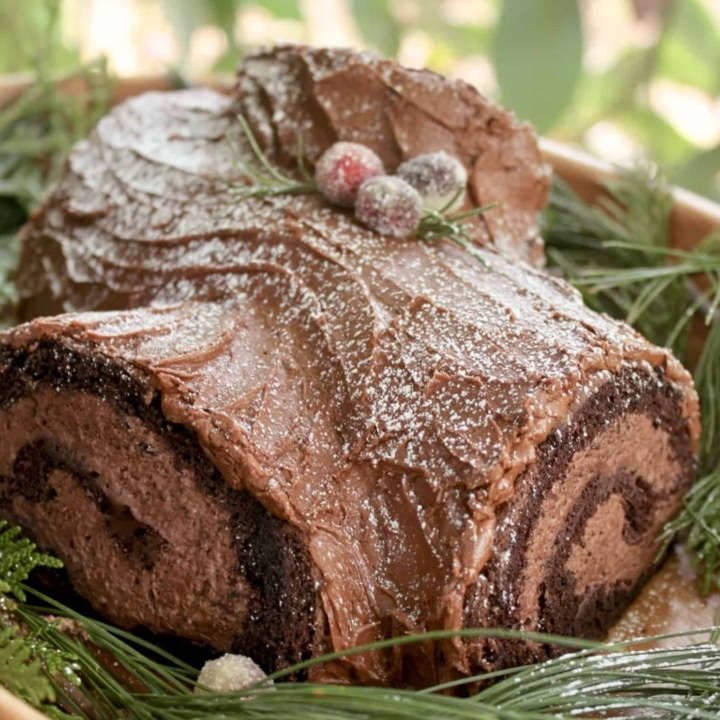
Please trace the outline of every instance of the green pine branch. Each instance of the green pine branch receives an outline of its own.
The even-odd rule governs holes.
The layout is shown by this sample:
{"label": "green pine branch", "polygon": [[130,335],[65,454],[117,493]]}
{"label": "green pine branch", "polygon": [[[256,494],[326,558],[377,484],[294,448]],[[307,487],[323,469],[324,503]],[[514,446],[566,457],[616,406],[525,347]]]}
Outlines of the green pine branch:
{"label": "green pine branch", "polygon": [[[58,178],[68,152],[74,143],[86,135],[94,124],[108,109],[113,85],[104,60],[90,62],[61,78],[51,78],[42,58],[38,58],[35,81],[14,102],[0,107],[0,328],[12,325],[16,295],[12,277],[18,256],[17,232],[32,210],[40,204],[48,187]],[[63,85],[72,82],[84,90],[71,94],[63,91]]]}
{"label": "green pine branch", "polygon": [[46,703],[55,703],[56,697],[52,683],[45,673],[40,659],[33,650],[32,646],[27,637],[19,635],[19,628],[15,626],[0,628],[0,685],[37,708]]}
{"label": "green pine branch", "polygon": [[[59,694],[59,701],[69,711],[84,718],[104,720],[117,717],[121,709],[134,718],[152,720],[264,718],[275,720],[314,720],[319,718],[376,720],[430,718],[478,720],[544,720],[582,716],[681,718],[716,718],[720,708],[716,677],[720,671],[720,649],[708,631],[697,631],[697,642],[689,646],[648,650],[639,646],[657,638],[607,644],[508,630],[477,629],[454,632],[442,631],[384,641],[346,651],[347,655],[451,637],[499,637],[562,644],[576,651],[544,663],[472,677],[419,691],[363,686],[341,686],[283,682],[283,678],[301,669],[343,656],[339,652],[301,663],[275,675],[274,689],[260,684],[235,692],[194,694],[192,690],[197,671],[166,652],[109,625],[82,616],[41,594],[32,592],[39,606],[23,608],[23,616],[31,626],[37,613],[50,613],[80,621],[89,644],[113,657],[112,667],[98,663],[98,653],[57,631],[54,641],[64,648],[75,647],[86,696],[82,703],[70,696]],[[496,683],[465,699],[441,692],[493,679]]]}

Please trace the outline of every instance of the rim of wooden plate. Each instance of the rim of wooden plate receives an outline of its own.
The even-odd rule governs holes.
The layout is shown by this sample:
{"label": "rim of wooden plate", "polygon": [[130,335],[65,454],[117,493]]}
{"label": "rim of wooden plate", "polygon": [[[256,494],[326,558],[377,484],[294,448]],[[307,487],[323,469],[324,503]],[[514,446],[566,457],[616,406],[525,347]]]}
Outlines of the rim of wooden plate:
{"label": "rim of wooden plate", "polygon": [[[595,157],[576,147],[546,138],[540,138],[540,148],[545,158],[553,167],[556,174],[571,185],[582,198],[588,201],[592,201],[604,193],[604,183],[616,176],[619,168],[607,162]],[[672,187],[673,205],[670,217],[670,235],[672,246],[689,251],[714,230],[720,229],[720,205],[708,199],[680,188]]]}
{"label": "rim of wooden plate", "polygon": [[[591,201],[604,193],[603,184],[617,174],[617,169],[609,163],[599,159],[580,149],[551,139],[540,138],[540,147],[544,157],[553,167],[558,176],[570,184],[583,199]],[[673,246],[683,249],[690,249],[696,245],[713,230],[720,228],[720,205],[680,188],[673,188],[672,192],[674,201],[670,219],[670,235]],[[166,77],[150,77],[146,78],[130,78],[118,80],[113,93],[113,102],[118,103],[134,95],[149,91],[167,90],[171,88],[171,80]],[[47,720],[46,716],[0,687],[0,709],[3,718],[7,720]],[[27,75],[0,78],[0,105],[18,96],[30,83]],[[68,93],[77,92],[80,86],[76,83],[67,83]],[[208,81],[207,85],[218,88],[224,86],[214,81]]]}

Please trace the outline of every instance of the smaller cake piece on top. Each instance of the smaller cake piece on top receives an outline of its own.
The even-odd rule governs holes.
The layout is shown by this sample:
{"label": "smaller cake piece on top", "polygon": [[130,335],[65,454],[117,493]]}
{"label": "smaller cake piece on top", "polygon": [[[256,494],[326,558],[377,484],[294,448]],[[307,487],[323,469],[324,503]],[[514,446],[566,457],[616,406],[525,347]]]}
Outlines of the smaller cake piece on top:
{"label": "smaller cake piece on top", "polygon": [[458,159],[468,172],[470,205],[477,207],[497,202],[495,211],[476,220],[478,241],[493,244],[504,253],[542,267],[544,263],[543,244],[539,234],[538,211],[545,205],[550,185],[550,167],[542,161],[535,130],[461,80],[451,80],[426,70],[410,70],[371,54],[342,49],[321,49],[288,45],[258,52],[246,58],[240,69],[238,105],[264,150],[281,164],[292,165],[297,159],[299,134],[308,160],[314,164],[334,142],[343,141],[364,144],[378,155],[390,175],[395,172],[400,164],[422,154],[443,151]]}

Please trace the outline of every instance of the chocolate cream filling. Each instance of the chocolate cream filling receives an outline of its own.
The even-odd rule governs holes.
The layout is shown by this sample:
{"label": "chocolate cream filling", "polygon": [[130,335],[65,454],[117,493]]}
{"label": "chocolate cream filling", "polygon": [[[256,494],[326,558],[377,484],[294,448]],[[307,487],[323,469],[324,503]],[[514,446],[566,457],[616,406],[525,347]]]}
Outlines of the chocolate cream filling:
{"label": "chocolate cream filling", "polygon": [[17,351],[9,362],[12,367],[0,389],[0,430],[3,440],[0,456],[0,514],[29,528],[36,543],[62,557],[71,584],[104,616],[125,628],[142,626],[158,633],[174,634],[219,650],[247,652],[269,671],[301,660],[310,652],[314,622],[314,598],[307,550],[291,526],[275,518],[249,493],[228,488],[189,430],[163,418],[158,395],[128,369],[105,360],[80,356],[62,345],[47,342],[30,355]]}

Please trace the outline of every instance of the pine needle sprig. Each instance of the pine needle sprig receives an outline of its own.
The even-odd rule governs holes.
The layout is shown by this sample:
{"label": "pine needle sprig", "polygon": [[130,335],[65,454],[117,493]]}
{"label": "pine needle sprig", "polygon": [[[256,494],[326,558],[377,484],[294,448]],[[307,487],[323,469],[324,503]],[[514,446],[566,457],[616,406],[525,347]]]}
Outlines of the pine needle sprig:
{"label": "pine needle sprig", "polygon": [[701,411],[702,429],[700,452],[700,477],[688,492],[683,501],[683,509],[676,519],[667,526],[662,538],[665,548],[676,533],[680,533],[693,558],[694,563],[702,569],[702,591],[707,594],[713,587],[720,587],[720,319],[715,319],[710,328],[695,373],[696,388],[701,399]]}
{"label": "pine needle sprig", "polygon": [[252,197],[263,197],[290,194],[319,194],[320,189],[305,167],[302,135],[298,134],[297,162],[300,175],[300,179],[282,171],[269,160],[258,143],[247,121],[242,115],[236,116],[241,127],[243,138],[251,150],[249,157],[238,148],[233,146],[236,167],[244,179],[244,183],[228,182],[231,193],[241,199]]}
{"label": "pine needle sprig", "polygon": [[[0,327],[6,327],[14,323],[12,313],[16,297],[12,274],[17,262],[19,246],[15,235],[33,209],[40,204],[48,187],[58,178],[67,154],[74,143],[86,135],[89,130],[108,109],[113,84],[104,60],[98,60],[87,64],[61,78],[51,78],[42,63],[38,62],[35,81],[14,101],[0,108]],[[70,84],[81,91],[70,94],[62,89]]]}
{"label": "pine needle sprig", "polygon": [[705,262],[705,252],[698,250],[696,255],[682,257],[682,253],[668,247],[668,223],[672,200],[669,189],[653,168],[620,171],[619,179],[607,184],[607,194],[594,205],[587,204],[563,181],[554,179],[550,201],[543,218],[543,232],[547,246],[550,265],[558,268],[582,292],[585,302],[594,309],[629,321],[654,344],[670,346],[683,358],[685,351],[689,318],[685,312],[696,290],[689,280]]}
{"label": "pine needle sprig", "polygon": [[[141,719],[154,717],[144,709],[144,699],[152,695],[170,695],[180,698],[190,695],[198,671],[159,646],[99,620],[85,616],[33,588],[25,588],[38,604],[23,604],[17,611],[23,623],[61,651],[75,658],[80,685],[80,693],[68,688],[63,678],[56,675],[52,678],[59,705],[75,716],[92,720],[116,720],[119,710],[128,712],[130,717]],[[55,623],[46,623],[46,615],[70,619],[82,632],[68,633]]]}
{"label": "pine needle sprig", "polygon": [[[62,564],[57,558],[38,552],[34,543],[22,536],[19,527],[9,527],[5,521],[0,521],[0,685],[37,707],[50,711],[57,698],[53,676],[61,675],[67,683],[79,684],[74,656],[59,649],[56,644],[47,641],[40,628],[32,628],[22,622],[19,609],[27,598],[22,584],[36,567],[60,568]],[[45,620],[42,625],[49,625]]]}
{"label": "pine needle sprig", "polygon": [[[276,682],[275,689],[266,689],[259,685],[231,693],[192,693],[194,671],[170,655],[145,643],[141,648],[132,636],[92,619],[83,618],[47,597],[36,595],[50,604],[47,608],[26,609],[26,613],[50,611],[80,620],[91,643],[115,657],[118,663],[152,692],[125,685],[99,664],[94,653],[79,653],[83,676],[92,675],[92,683],[83,685],[92,696],[93,717],[106,718],[116,717],[109,708],[123,708],[133,717],[148,720],[167,720],[217,718],[254,718],[312,720],[319,718],[379,720],[408,720],[420,717],[515,720],[544,720],[588,713],[653,711],[653,717],[712,717],[718,711],[717,698],[711,697],[720,663],[720,647],[704,642],[684,648],[656,650],[634,650],[634,645],[645,640],[610,645],[515,631],[474,630],[455,633],[441,632],[386,641],[350,651],[346,654],[453,636],[498,636],[574,645],[580,651],[542,664],[497,672],[493,676],[501,681],[467,700],[437,693],[438,687],[421,692],[371,687],[348,687]],[[490,679],[489,674],[463,680],[468,683]],[[683,708],[680,714],[672,715],[671,710],[679,700]],[[295,673],[310,663],[302,663],[282,673]],[[311,662],[316,663],[330,660],[344,653],[336,653]],[[82,712],[82,704],[76,704],[74,712]],[[67,643],[78,642],[64,636]]]}
{"label": "pine needle sprig", "polygon": [[57,701],[53,685],[43,668],[40,660],[36,655],[31,644],[25,636],[20,635],[18,627],[11,627],[0,628],[0,685],[32,705],[39,708]]}
{"label": "pine needle sprig", "polygon": [[487,267],[488,263],[487,258],[478,251],[472,236],[472,225],[464,221],[482,214],[497,207],[497,203],[491,203],[454,215],[446,215],[447,210],[454,205],[459,195],[463,193],[465,189],[461,189],[457,195],[449,201],[446,207],[438,211],[426,209],[423,213],[416,235],[421,241],[432,242],[442,239],[447,239],[471,255]]}
{"label": "pine needle sprig", "polygon": [[65,715],[57,705],[58,701],[70,687],[78,688],[82,685],[79,674],[80,666],[74,647],[64,648],[44,636],[43,629],[52,626],[52,622],[43,619],[36,623],[39,627],[32,631],[25,623],[1,627],[0,632],[0,685],[32,705],[55,717]]}
{"label": "pine needle sprig", "polygon": [[711,305],[710,310],[714,318],[710,326],[695,373],[696,388],[701,399],[702,423],[703,430],[701,440],[700,454],[703,472],[709,472],[720,467],[720,318],[715,317],[716,300],[720,293],[716,293],[716,297]]}
{"label": "pine needle sprig", "polygon": [[[302,134],[298,134],[296,162],[300,179],[284,172],[270,160],[263,151],[247,121],[241,114],[237,116],[243,138],[250,150],[249,156],[231,143],[235,154],[235,166],[244,179],[242,184],[232,181],[227,182],[231,194],[241,199],[252,197],[264,197],[288,194],[322,194],[318,184],[307,169]],[[472,240],[472,225],[466,221],[496,207],[498,203],[492,203],[453,215],[447,215],[448,211],[465,191],[463,187],[441,210],[424,209],[415,237],[428,242],[447,239],[454,243],[483,263],[487,265],[487,259],[478,252]]]}
{"label": "pine needle sprig", "polygon": [[[720,669],[720,650],[717,645],[705,642],[678,648],[632,649],[640,640],[606,646],[602,652],[583,651],[512,671],[507,678],[482,690],[472,700],[479,699],[500,708],[560,716],[569,716],[589,710],[597,713],[602,710],[661,711],[656,717],[684,717],[673,712],[680,698],[690,717],[712,717],[711,712],[717,712],[720,701],[714,676]],[[713,692],[716,698],[708,700]]]}

